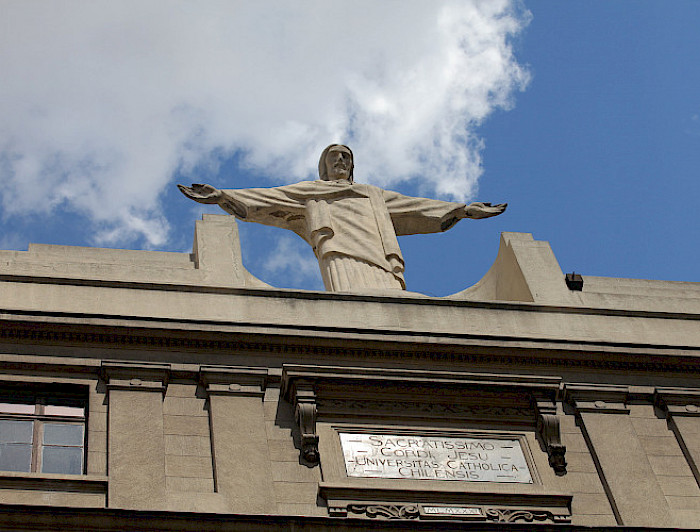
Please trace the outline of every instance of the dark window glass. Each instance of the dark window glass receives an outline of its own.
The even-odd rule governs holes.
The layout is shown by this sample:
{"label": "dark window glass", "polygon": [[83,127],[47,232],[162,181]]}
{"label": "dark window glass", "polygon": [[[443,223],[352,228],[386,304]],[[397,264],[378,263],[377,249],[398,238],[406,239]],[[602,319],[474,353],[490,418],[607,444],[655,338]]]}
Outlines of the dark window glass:
{"label": "dark window glass", "polygon": [[14,471],[31,472],[32,444],[0,444],[0,469],[7,471]]}
{"label": "dark window glass", "polygon": [[79,424],[70,424],[46,422],[44,425],[44,445],[79,446],[83,446],[83,425]]}
{"label": "dark window glass", "polygon": [[11,444],[22,443],[31,445],[33,440],[33,421],[5,420],[0,420],[0,444]]}
{"label": "dark window glass", "polygon": [[44,446],[42,456],[42,472],[47,473],[70,474],[81,474],[83,467],[82,463],[83,455],[83,451],[82,447]]}
{"label": "dark window glass", "polygon": [[8,471],[23,471],[27,472],[31,471],[32,446],[33,438],[33,421],[25,421],[0,419],[0,469]]}

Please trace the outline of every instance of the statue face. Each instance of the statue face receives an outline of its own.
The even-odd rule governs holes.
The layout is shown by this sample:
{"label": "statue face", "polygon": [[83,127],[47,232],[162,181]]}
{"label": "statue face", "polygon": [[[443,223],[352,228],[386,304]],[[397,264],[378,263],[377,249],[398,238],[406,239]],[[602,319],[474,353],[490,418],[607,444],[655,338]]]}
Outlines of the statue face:
{"label": "statue face", "polygon": [[353,165],[352,154],[345,148],[341,146],[335,146],[330,149],[326,155],[325,161],[328,179],[331,180],[349,179]]}

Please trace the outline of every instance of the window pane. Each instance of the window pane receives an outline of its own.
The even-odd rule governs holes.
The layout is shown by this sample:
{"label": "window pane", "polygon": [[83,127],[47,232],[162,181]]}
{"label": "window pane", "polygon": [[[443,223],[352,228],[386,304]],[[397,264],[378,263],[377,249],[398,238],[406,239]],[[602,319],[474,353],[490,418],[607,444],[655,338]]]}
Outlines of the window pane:
{"label": "window pane", "polygon": [[33,439],[33,421],[5,420],[0,420],[0,444],[5,443],[24,443],[31,444]]}
{"label": "window pane", "polygon": [[5,444],[0,444],[0,470],[7,471],[16,471],[29,472],[31,468],[31,458],[32,448],[31,444]]}
{"label": "window pane", "polygon": [[27,404],[5,403],[0,403],[0,413],[32,414],[36,413],[35,412],[35,404]]}
{"label": "window pane", "polygon": [[46,405],[44,411],[46,415],[59,416],[82,417],[84,416],[84,408],[80,407],[59,406],[53,405]]}
{"label": "window pane", "polygon": [[44,434],[43,443],[47,445],[83,446],[83,424],[52,423],[46,422],[44,425]]}
{"label": "window pane", "polygon": [[42,472],[47,473],[72,474],[82,474],[82,467],[83,449],[80,447],[66,447],[44,446],[42,456]]}

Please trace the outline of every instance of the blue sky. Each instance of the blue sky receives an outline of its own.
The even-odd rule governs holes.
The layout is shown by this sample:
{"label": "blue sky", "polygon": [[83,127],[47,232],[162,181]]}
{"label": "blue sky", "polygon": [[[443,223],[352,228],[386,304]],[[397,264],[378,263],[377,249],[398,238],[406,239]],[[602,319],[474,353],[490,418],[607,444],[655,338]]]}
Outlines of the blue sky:
{"label": "blue sky", "polygon": [[[356,153],[356,181],[375,183],[407,194],[510,203],[506,214],[489,220],[465,220],[444,234],[401,237],[408,289],[439,297],[457,292],[479,281],[496,257],[501,231],[527,232],[550,243],[564,273],[699,282],[700,109],[700,2],[610,1],[497,3],[403,2],[399,13],[394,4],[271,3],[259,8],[225,2],[121,2],[93,9],[85,2],[48,3],[0,1],[0,65],[10,81],[0,91],[0,249],[26,249],[28,242],[177,251],[190,250],[194,224],[203,212],[221,212],[184,199],[173,184],[205,181],[223,188],[268,186],[301,180],[312,170],[322,149],[331,142],[348,142]],[[274,286],[321,289],[312,253],[299,238],[278,229],[240,223],[244,260],[250,271]]]}

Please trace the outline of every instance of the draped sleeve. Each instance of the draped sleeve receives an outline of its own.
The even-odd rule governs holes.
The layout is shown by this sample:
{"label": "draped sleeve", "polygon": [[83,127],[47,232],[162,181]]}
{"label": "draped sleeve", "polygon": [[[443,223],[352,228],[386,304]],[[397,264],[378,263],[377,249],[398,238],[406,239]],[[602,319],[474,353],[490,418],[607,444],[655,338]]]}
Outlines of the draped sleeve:
{"label": "draped sleeve", "polygon": [[397,235],[420,234],[442,232],[450,228],[458,221],[464,217],[465,207],[464,203],[451,202],[417,197],[406,196],[393,191],[383,190],[383,198]]}
{"label": "draped sleeve", "polygon": [[293,193],[292,187],[282,187],[272,188],[230,189],[222,190],[223,197],[219,204],[227,212],[244,221],[249,221],[292,230],[306,240],[305,207],[304,199]]}

